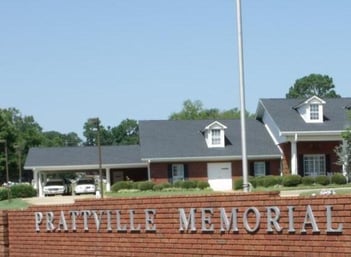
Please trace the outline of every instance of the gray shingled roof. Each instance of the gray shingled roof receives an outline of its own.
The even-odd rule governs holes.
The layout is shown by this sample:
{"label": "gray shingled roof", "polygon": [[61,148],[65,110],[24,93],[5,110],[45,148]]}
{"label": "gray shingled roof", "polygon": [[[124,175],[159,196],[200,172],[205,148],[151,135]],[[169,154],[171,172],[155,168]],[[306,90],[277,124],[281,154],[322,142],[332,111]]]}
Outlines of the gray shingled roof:
{"label": "gray shingled roof", "polygon": [[303,99],[260,99],[257,111],[257,118],[262,118],[263,112],[266,111],[273,119],[276,124],[282,132],[287,131],[323,131],[321,132],[330,131],[341,131],[350,126],[350,121],[347,116],[347,106],[351,106],[351,98],[333,98],[329,99],[322,99],[327,102],[324,106],[324,123],[306,123],[294,107],[301,103]]}
{"label": "gray shingled roof", "polygon": [[[141,153],[142,159],[156,159],[179,158],[183,157],[188,158],[211,157],[232,156],[240,157],[242,155],[241,150],[241,143],[240,120],[217,120],[228,127],[225,132],[227,144],[225,148],[208,148],[206,144],[204,136],[202,132],[205,127],[215,120],[161,120],[157,121],[154,120],[150,121],[139,121]],[[281,155],[262,123],[253,119],[247,119],[246,125],[247,131],[247,151],[248,157],[253,156],[268,156],[273,155],[276,157]]]}
{"label": "gray shingled roof", "polygon": [[[25,168],[29,169],[30,167],[55,166],[69,166],[92,165],[98,164],[98,147],[46,147],[44,148],[31,148],[26,159]],[[128,164],[129,163],[134,164],[141,163],[140,149],[140,145],[129,145],[125,146],[102,146],[102,163],[108,165]]]}

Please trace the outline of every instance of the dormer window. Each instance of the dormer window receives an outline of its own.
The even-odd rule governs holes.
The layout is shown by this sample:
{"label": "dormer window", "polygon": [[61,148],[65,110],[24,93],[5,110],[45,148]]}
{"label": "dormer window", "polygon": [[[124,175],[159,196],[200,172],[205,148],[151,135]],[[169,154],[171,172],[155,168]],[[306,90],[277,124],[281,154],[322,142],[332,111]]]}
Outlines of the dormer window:
{"label": "dormer window", "polygon": [[319,118],[319,105],[317,104],[311,104],[310,107],[310,119],[311,121],[313,120],[317,120],[318,122]]}
{"label": "dormer window", "polygon": [[320,98],[316,96],[314,96],[294,107],[298,112],[307,124],[308,123],[322,123],[323,121],[323,106],[326,102]]}
{"label": "dormer window", "polygon": [[206,126],[204,130],[206,142],[208,147],[211,148],[220,147],[224,147],[225,145],[225,130],[227,127],[219,122],[216,121]]}
{"label": "dormer window", "polygon": [[213,146],[218,145],[222,144],[221,143],[221,130],[219,129],[212,129],[211,132],[212,144]]}

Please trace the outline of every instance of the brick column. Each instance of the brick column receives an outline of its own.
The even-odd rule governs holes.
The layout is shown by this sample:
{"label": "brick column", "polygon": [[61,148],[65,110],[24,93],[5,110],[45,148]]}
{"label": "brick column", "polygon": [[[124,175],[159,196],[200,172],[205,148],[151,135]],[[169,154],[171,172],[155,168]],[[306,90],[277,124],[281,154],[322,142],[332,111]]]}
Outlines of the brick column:
{"label": "brick column", "polygon": [[8,225],[8,215],[6,211],[0,211],[0,257],[9,257],[9,244]]}

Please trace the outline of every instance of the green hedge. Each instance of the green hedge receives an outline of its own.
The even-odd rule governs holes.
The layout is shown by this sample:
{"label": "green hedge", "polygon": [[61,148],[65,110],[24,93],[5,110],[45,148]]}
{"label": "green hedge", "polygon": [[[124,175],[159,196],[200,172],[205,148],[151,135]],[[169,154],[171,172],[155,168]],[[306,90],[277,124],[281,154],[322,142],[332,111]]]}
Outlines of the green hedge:
{"label": "green hedge", "polygon": [[301,184],[302,179],[300,175],[286,175],[285,177],[284,175],[282,182],[283,186],[288,187],[293,187],[298,185]]}
{"label": "green hedge", "polygon": [[328,176],[322,175],[318,175],[320,176],[316,176],[315,179],[316,184],[322,185],[326,185],[330,184],[330,178]]}
{"label": "green hedge", "polygon": [[[32,185],[26,184],[18,184],[14,185],[9,188],[1,188],[0,191],[0,200],[7,200],[9,195],[12,198],[22,198],[35,197],[37,194],[36,190],[34,189]],[[10,191],[10,192],[8,191],[9,189]]]}
{"label": "green hedge", "polygon": [[331,182],[334,184],[340,185],[348,183],[347,182],[347,181],[346,177],[341,174],[342,173],[335,173],[331,178]]}

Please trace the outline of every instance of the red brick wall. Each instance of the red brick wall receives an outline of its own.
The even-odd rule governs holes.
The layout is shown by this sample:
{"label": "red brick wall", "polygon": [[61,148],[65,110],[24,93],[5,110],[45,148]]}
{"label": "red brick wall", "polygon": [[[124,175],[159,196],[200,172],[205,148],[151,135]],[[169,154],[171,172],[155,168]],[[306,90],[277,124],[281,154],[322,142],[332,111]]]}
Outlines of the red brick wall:
{"label": "red brick wall", "polygon": [[[172,257],[249,256],[284,256],[315,257],[319,256],[334,257],[351,256],[351,198],[347,196],[294,197],[282,198],[276,193],[230,193],[213,195],[160,197],[142,198],[118,198],[99,200],[81,200],[72,205],[50,206],[33,207],[25,210],[8,212],[9,244],[9,257],[33,256],[37,257],[122,256],[139,256],[143,257],[152,256]],[[132,232],[116,232],[115,214],[112,218],[112,232],[107,232],[106,215],[102,215],[102,224],[99,232],[92,217],[88,219],[88,231],[84,231],[83,220],[79,215],[76,223],[77,227],[76,232],[72,231],[70,217],[66,212],[74,210],[78,211],[87,210],[120,210],[122,224],[129,224],[128,211],[132,209],[135,213],[134,226],[141,225],[140,231]],[[54,222],[56,228],[60,211],[64,211],[68,227],[68,232],[46,232],[45,221],[40,227],[40,232],[36,232],[35,225],[35,212],[40,212],[44,214],[49,211],[53,211],[56,218]],[[231,231],[220,233],[220,221],[219,208],[224,208],[229,216],[232,208],[238,208],[238,232]],[[256,207],[261,216],[258,230],[253,233],[248,233],[243,224],[244,212],[251,207]],[[179,231],[179,208],[184,208],[187,218],[191,208],[195,208],[195,225],[196,231]],[[275,206],[280,209],[279,225],[284,229],[278,233],[273,227],[273,232],[267,232],[267,212],[266,207]],[[213,208],[213,213],[210,224],[205,222],[205,228],[213,224],[214,232],[203,232],[201,225],[201,208]],[[145,209],[155,209],[154,223],[157,231],[151,232],[145,231]],[[310,225],[303,226],[308,204],[311,208],[320,232],[314,234]],[[327,233],[326,216],[326,205],[332,206],[331,228],[336,229],[341,223],[344,229],[339,233]],[[294,224],[295,232],[288,233],[288,211],[287,206],[294,206]],[[255,222],[253,213],[248,213],[248,226],[253,227]],[[301,232],[302,227],[306,227],[306,233]]]}

